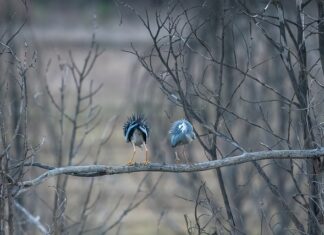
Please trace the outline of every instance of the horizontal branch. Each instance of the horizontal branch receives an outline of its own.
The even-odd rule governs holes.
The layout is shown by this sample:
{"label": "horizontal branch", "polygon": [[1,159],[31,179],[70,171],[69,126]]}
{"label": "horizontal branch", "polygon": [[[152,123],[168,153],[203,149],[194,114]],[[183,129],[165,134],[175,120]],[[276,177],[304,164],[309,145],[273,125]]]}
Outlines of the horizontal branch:
{"label": "horizontal branch", "polygon": [[[95,165],[79,166],[69,166],[51,169],[34,179],[18,183],[22,190],[38,185],[50,178],[59,175],[64,174],[81,177],[92,177],[128,173],[148,171],[157,172],[172,172],[176,173],[191,172],[203,171],[220,168],[221,167],[236,165],[248,162],[269,159],[310,159],[322,156],[324,155],[324,148],[316,148],[318,149],[304,150],[275,150],[271,151],[249,152],[243,153],[243,154],[218,160],[204,162],[192,164],[171,164],[151,163],[147,165],[136,163],[131,166],[126,165],[118,166]],[[42,168],[42,165],[38,166]]]}

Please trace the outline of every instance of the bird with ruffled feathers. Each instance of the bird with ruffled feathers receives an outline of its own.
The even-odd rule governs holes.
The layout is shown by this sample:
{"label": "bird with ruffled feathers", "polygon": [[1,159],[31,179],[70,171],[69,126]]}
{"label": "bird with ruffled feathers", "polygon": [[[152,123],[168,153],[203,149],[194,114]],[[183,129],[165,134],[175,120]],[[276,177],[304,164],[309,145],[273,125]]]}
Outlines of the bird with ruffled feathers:
{"label": "bird with ruffled feathers", "polygon": [[128,118],[128,119],[123,126],[124,137],[125,137],[126,142],[131,142],[133,146],[133,153],[132,158],[128,161],[127,165],[132,165],[136,162],[133,161],[135,156],[136,150],[136,146],[139,147],[143,147],[144,145],[145,151],[145,159],[144,164],[148,164],[149,163],[148,158],[148,150],[146,144],[147,139],[149,135],[150,130],[146,120],[143,114],[139,114],[137,115],[133,114],[132,116]]}
{"label": "bird with ruffled feathers", "polygon": [[[172,147],[174,148],[181,145],[185,145],[191,143],[195,138],[196,140],[196,136],[194,132],[193,127],[191,123],[185,119],[181,119],[176,121],[171,125],[171,127],[169,131],[171,146]],[[176,157],[176,161],[179,162],[180,160],[178,156],[177,151],[175,151]],[[188,161],[184,153],[184,158],[185,156],[187,163]]]}

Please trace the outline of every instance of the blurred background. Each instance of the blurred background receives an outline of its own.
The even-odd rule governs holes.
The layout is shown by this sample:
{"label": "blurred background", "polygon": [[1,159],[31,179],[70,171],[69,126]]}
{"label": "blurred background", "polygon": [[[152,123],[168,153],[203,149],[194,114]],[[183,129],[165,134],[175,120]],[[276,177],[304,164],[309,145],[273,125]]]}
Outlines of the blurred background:
{"label": "blurred background", "polygon": [[[173,8],[174,1],[148,0],[134,1],[80,0],[76,1],[22,1],[0,0],[0,12],[2,41],[7,41],[20,60],[1,54],[2,110],[7,114],[7,133],[28,133],[24,138],[15,137],[13,152],[16,164],[22,155],[27,162],[58,166],[98,164],[109,165],[124,165],[131,158],[133,151],[132,145],[124,141],[122,125],[131,114],[141,112],[145,114],[151,129],[148,145],[150,162],[175,163],[174,149],[169,146],[168,131],[172,121],[186,117],[192,121],[199,139],[178,151],[185,151],[192,163],[223,158],[241,153],[234,143],[249,151],[280,149],[304,149],[304,122],[300,118],[300,108],[293,105],[299,102],[278,51],[264,35],[255,22],[264,18],[250,17],[253,13],[277,16],[277,8],[268,1],[246,1],[245,5],[224,1],[185,1]],[[251,164],[227,167],[221,170],[186,174],[136,173],[91,178],[67,176],[53,177],[19,196],[19,203],[29,210],[51,233],[64,234],[294,234],[295,226],[282,200],[306,227],[307,214],[303,202],[307,196],[307,180],[304,161],[263,161],[259,168]],[[309,80],[309,104],[313,104],[314,134],[319,147],[322,141],[321,66],[319,61],[317,35],[310,33],[306,39]],[[167,20],[177,25],[169,31],[171,23],[161,28],[160,42],[162,54],[170,50],[166,35],[173,33],[175,51],[181,51],[181,67],[166,71],[153,48],[153,41],[141,18],[150,20],[153,33],[157,29],[156,16],[173,15]],[[41,232],[16,210],[17,234],[36,234]],[[26,83],[28,111],[25,132],[21,126],[21,98],[23,83],[16,77],[21,77]],[[268,21],[261,26],[275,41],[279,41],[278,19],[270,16]],[[45,171],[41,167],[27,166],[20,176],[25,180],[32,179]],[[304,20],[310,24],[317,15],[316,1],[307,1],[304,11],[310,16]],[[282,2],[286,18],[295,22],[295,8],[289,8],[289,1]],[[145,152],[138,148],[135,158],[136,163],[144,161]],[[180,79],[169,82],[171,71],[181,71]],[[280,196],[269,189],[269,183],[275,185],[280,192]],[[291,60],[297,75],[299,70],[297,58]],[[287,39],[292,51],[297,54],[293,39]],[[151,71],[142,67],[151,57]],[[297,35],[296,27],[291,30],[291,35]],[[180,35],[187,35],[189,45]],[[219,132],[209,132],[206,125]],[[261,177],[261,171],[268,177]],[[178,59],[173,57],[171,64]],[[247,12],[244,6],[252,11]]]}
{"label": "blurred background", "polygon": [[[171,121],[164,113],[164,106],[166,102],[158,86],[146,73],[137,61],[135,56],[122,50],[129,50],[131,42],[143,51],[150,45],[149,36],[137,17],[128,10],[113,1],[27,1],[27,8],[22,1],[9,1],[3,0],[1,4],[2,31],[9,30],[14,33],[24,21],[24,25],[12,44],[12,48],[22,55],[26,52],[28,58],[32,58],[34,53],[37,53],[35,65],[28,73],[29,101],[29,120],[30,139],[34,145],[42,144],[33,161],[51,165],[57,165],[60,137],[60,117],[47,93],[47,85],[54,98],[59,102],[62,77],[66,76],[64,89],[66,108],[72,114],[76,103],[76,88],[70,73],[66,74],[59,65],[69,61],[70,51],[77,65],[81,67],[89,50],[93,33],[102,53],[96,61],[85,83],[84,93],[86,93],[91,79],[95,88],[103,86],[93,99],[93,103],[101,109],[97,127],[88,135],[77,156],[73,158],[73,165],[85,165],[94,163],[98,147],[102,136],[112,134],[110,140],[103,145],[97,164],[114,165],[126,164],[133,154],[132,144],[125,142],[122,130],[122,126],[129,116],[137,112],[144,112],[151,127],[153,139],[161,130],[163,135],[156,137],[156,143],[168,148],[167,135],[170,122],[183,117],[181,110],[175,111]],[[192,189],[178,188],[181,183],[174,174],[163,175],[155,192],[133,210],[126,211],[131,203],[136,203],[151,191],[152,187],[160,177],[161,173],[135,173],[135,174],[93,178],[95,179],[70,177],[62,195],[63,187],[57,187],[56,179],[52,179],[24,195],[24,203],[31,213],[39,216],[44,225],[51,226],[55,200],[60,202],[57,217],[62,217],[66,231],[61,233],[78,234],[185,234],[184,214],[191,209],[192,203],[184,200]],[[67,122],[64,124],[63,165],[68,165],[67,157],[71,135],[71,124]],[[175,162],[169,148],[161,159],[156,155],[149,140],[149,156],[152,162]],[[154,1],[138,1],[135,5],[140,8],[159,8],[162,2]],[[26,235],[40,232],[26,223],[22,215],[19,222],[26,225]],[[32,169],[25,176],[27,180],[33,178],[44,171]],[[136,154],[135,161],[140,162],[144,161],[145,152],[139,149]],[[78,140],[82,138],[85,130],[80,130],[77,135]],[[91,184],[94,185],[89,196],[88,192]],[[83,206],[89,207],[83,215]],[[158,120],[165,119],[163,126]],[[2,64],[8,68],[7,61]],[[81,217],[86,224],[82,226]],[[18,234],[22,234],[23,230],[18,230]],[[159,199],[154,199],[158,193]],[[12,70],[16,70],[15,64]]]}

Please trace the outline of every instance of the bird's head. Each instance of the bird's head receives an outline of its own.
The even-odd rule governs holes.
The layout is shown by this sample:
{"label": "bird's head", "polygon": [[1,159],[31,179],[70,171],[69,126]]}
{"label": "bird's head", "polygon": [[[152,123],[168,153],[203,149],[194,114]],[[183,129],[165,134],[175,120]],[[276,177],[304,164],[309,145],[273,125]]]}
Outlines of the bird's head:
{"label": "bird's head", "polygon": [[187,133],[186,136],[187,139],[189,143],[196,139],[196,136],[194,132],[189,132],[191,133]]}
{"label": "bird's head", "polygon": [[195,140],[196,138],[196,136],[194,132],[192,134],[192,139]]}

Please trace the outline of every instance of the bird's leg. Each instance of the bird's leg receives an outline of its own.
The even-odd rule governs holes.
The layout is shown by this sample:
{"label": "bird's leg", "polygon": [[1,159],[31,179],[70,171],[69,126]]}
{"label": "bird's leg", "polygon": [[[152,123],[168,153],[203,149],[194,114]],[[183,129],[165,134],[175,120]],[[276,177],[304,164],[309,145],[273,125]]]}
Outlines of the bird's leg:
{"label": "bird's leg", "polygon": [[188,163],[189,165],[189,162],[185,152],[185,146],[183,146],[183,152],[182,152],[185,160],[187,165]]}
{"label": "bird's leg", "polygon": [[176,150],[175,153],[176,159],[175,157],[177,165],[179,162],[180,164],[180,157],[179,159],[178,154]]}
{"label": "bird's leg", "polygon": [[128,161],[127,165],[133,165],[134,163],[134,161],[133,160],[136,152],[136,148],[133,142],[132,141],[133,149],[133,155],[131,159],[131,160]]}
{"label": "bird's leg", "polygon": [[146,145],[144,141],[143,143],[145,150],[145,159],[144,164],[146,165],[150,163],[148,159],[148,150]]}

